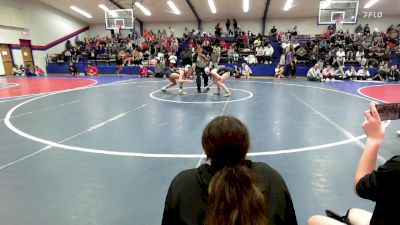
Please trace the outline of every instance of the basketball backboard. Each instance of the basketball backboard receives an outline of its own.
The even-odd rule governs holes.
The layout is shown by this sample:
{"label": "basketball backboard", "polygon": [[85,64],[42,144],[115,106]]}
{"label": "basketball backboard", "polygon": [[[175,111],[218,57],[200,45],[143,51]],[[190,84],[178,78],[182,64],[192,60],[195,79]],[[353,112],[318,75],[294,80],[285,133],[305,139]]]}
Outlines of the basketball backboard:
{"label": "basketball backboard", "polygon": [[355,24],[357,21],[359,1],[357,0],[344,0],[340,1],[330,0],[321,0],[320,3],[319,11],[318,24],[334,24],[341,19],[343,24]]}
{"label": "basketball backboard", "polygon": [[105,15],[106,29],[111,30],[121,29],[122,30],[130,30],[134,29],[134,21],[133,10],[131,9],[122,9],[120,10],[110,10],[105,12]]}

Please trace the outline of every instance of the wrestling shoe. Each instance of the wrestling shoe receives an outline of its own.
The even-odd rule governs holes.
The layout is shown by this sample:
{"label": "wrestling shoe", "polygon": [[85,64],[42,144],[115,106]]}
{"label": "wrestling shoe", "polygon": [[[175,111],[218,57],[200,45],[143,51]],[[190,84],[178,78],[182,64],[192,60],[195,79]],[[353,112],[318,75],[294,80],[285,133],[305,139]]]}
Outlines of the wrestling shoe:
{"label": "wrestling shoe", "polygon": [[179,95],[184,95],[188,93],[186,92],[185,92],[181,89],[179,89]]}
{"label": "wrestling shoe", "polygon": [[166,92],[167,92],[166,88],[164,87],[160,90],[165,93]]}
{"label": "wrestling shoe", "polygon": [[227,93],[223,96],[226,97],[230,97],[231,96],[231,92]]}

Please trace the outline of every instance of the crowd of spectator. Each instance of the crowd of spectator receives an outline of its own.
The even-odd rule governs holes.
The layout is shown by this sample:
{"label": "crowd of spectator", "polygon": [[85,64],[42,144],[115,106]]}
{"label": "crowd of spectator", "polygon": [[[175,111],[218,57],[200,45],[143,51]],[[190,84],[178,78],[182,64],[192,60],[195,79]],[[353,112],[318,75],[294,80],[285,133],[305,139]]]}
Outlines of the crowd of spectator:
{"label": "crowd of spectator", "polygon": [[[94,65],[103,61],[117,65],[116,74],[120,73],[123,66],[130,66],[151,65],[156,67],[156,74],[167,68],[192,64],[197,46],[202,46],[212,64],[228,63],[240,65],[244,62],[248,65],[257,64],[278,64],[275,77],[294,77],[296,73],[296,64],[320,65],[321,70],[331,66],[331,72],[321,77],[321,81],[325,78],[332,79],[346,79],[351,76],[345,76],[346,71],[350,70],[350,66],[370,68],[375,67],[380,72],[365,79],[398,80],[398,76],[389,70],[398,71],[390,61],[392,53],[399,53],[399,43],[400,24],[396,26],[390,26],[385,32],[376,30],[371,31],[367,23],[363,28],[360,24],[353,34],[348,30],[335,30],[335,26],[328,26],[325,32],[314,37],[303,35],[298,35],[297,25],[285,32],[279,32],[277,27],[273,26],[268,35],[255,35],[249,31],[245,32],[240,27],[235,19],[232,20],[233,30],[229,18],[226,22],[226,30],[218,23],[215,27],[215,33],[213,34],[185,28],[182,38],[177,38],[173,29],[153,31],[145,29],[142,36],[136,33],[129,34],[125,38],[118,34],[107,37],[87,37],[82,41],[76,36],[75,45],[67,41],[65,50],[52,60],[56,62],[78,62],[84,58]],[[352,75],[350,79],[360,78]]]}

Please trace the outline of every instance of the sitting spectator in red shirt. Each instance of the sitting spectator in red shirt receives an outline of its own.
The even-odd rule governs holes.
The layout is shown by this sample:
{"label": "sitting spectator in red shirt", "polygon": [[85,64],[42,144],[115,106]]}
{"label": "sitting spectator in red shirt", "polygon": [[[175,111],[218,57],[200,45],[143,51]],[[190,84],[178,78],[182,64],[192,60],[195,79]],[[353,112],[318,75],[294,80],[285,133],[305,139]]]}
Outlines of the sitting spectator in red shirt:
{"label": "sitting spectator in red shirt", "polygon": [[154,75],[154,73],[145,66],[141,65],[140,68],[139,72],[141,77],[146,76],[144,77],[149,77],[150,75]]}
{"label": "sitting spectator in red shirt", "polygon": [[35,66],[35,72],[34,70],[35,75],[40,76],[44,76],[45,75],[45,71],[37,66]]}
{"label": "sitting spectator in red shirt", "polygon": [[87,69],[86,70],[86,75],[91,76],[98,76],[98,68],[94,66],[91,64],[89,64]]}

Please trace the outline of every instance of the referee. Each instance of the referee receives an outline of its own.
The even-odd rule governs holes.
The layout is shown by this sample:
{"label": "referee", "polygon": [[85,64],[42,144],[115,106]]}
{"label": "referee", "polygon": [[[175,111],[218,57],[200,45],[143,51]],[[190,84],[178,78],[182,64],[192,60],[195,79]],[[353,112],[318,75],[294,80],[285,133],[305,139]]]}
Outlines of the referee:
{"label": "referee", "polygon": [[196,53],[193,57],[193,67],[195,68],[196,76],[197,89],[198,93],[201,93],[201,78],[200,76],[201,74],[204,80],[204,86],[205,88],[208,84],[208,76],[205,71],[205,69],[209,60],[208,53],[205,51],[204,51],[202,46],[198,46],[197,49]]}

